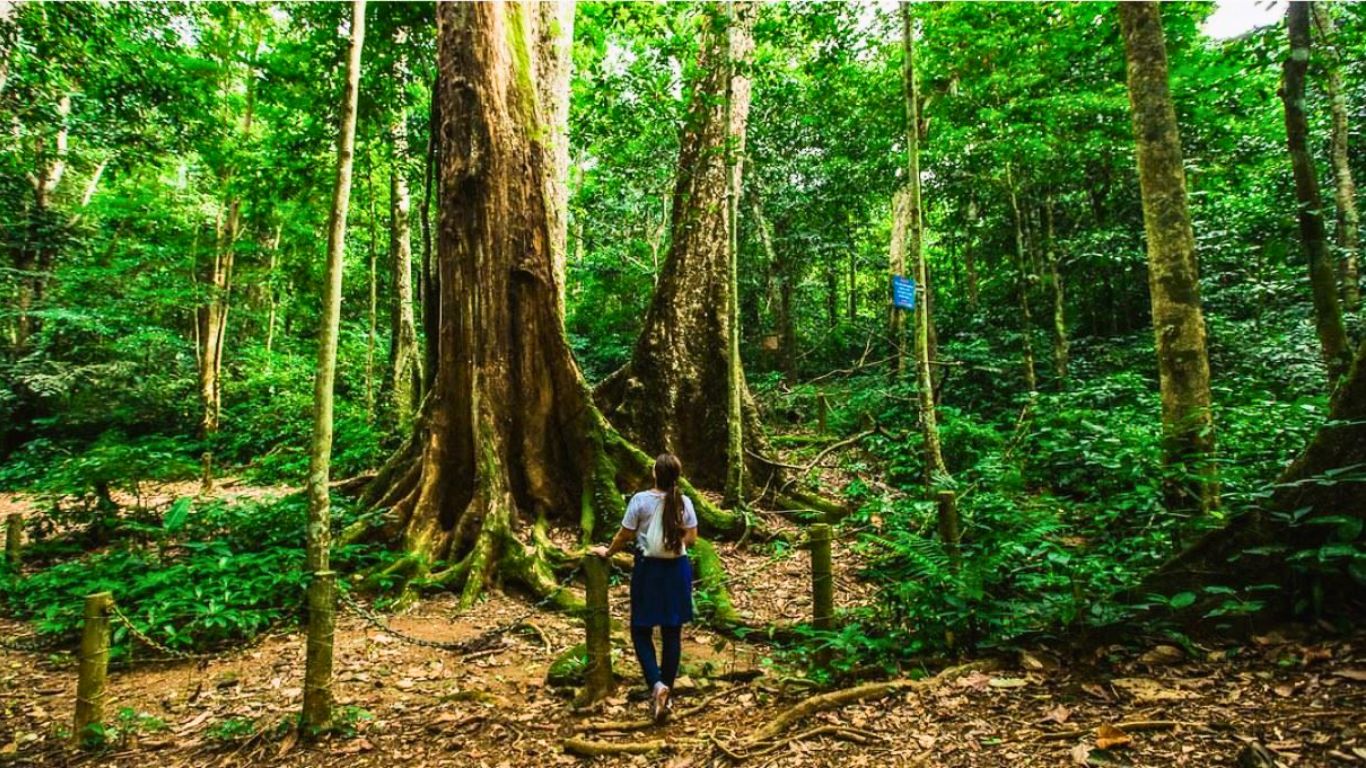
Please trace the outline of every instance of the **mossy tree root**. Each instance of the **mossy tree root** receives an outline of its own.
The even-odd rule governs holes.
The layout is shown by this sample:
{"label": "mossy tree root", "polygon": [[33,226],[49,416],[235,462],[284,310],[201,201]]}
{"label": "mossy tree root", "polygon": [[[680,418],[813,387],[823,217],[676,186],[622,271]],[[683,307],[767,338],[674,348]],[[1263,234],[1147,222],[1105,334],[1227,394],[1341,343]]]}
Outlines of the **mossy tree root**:
{"label": "mossy tree root", "polygon": [[699,539],[691,546],[690,555],[698,585],[709,597],[712,610],[708,621],[719,627],[737,627],[743,623],[743,619],[734,606],[728,589],[726,572],[712,542],[705,539]]}

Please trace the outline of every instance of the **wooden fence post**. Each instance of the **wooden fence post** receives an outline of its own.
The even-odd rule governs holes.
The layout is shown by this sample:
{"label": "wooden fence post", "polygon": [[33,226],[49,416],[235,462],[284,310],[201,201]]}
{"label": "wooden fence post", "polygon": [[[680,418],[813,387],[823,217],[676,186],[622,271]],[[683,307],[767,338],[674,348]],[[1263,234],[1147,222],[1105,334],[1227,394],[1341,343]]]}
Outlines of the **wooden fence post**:
{"label": "wooden fence post", "polygon": [[332,678],[336,599],[336,572],[328,570],[314,572],[307,590],[308,624],[307,630],[303,711],[303,722],[307,735],[314,735],[329,728],[332,723]]}
{"label": "wooden fence post", "polygon": [[110,617],[113,600],[111,592],[101,592],[87,596],[84,604],[82,633],[79,657],[77,694],[73,727],[71,736],[73,743],[79,746],[88,742],[94,734],[90,732],[103,726],[110,639]]}
{"label": "wooden fence post", "polygon": [[[831,526],[824,522],[810,526],[810,539],[813,605],[813,627],[818,630],[831,630],[834,626],[834,599],[832,559],[832,537]],[[830,652],[828,648],[823,648],[817,652],[816,659],[819,666],[828,666],[830,659]]]}
{"label": "wooden fence post", "polygon": [[12,513],[7,517],[6,534],[6,558],[10,565],[17,569],[21,562],[22,519],[18,513]]}
{"label": "wooden fence post", "polygon": [[951,567],[955,573],[961,568],[960,527],[960,522],[956,505],[956,494],[950,490],[937,491],[936,498],[938,510],[938,532],[949,557]]}
{"label": "wooden fence post", "polygon": [[605,559],[589,554],[582,559],[585,577],[586,595],[586,607],[585,611],[587,662],[584,688],[577,703],[582,706],[594,703],[610,695],[615,687],[615,683],[611,661],[611,632],[608,596],[608,563]]}

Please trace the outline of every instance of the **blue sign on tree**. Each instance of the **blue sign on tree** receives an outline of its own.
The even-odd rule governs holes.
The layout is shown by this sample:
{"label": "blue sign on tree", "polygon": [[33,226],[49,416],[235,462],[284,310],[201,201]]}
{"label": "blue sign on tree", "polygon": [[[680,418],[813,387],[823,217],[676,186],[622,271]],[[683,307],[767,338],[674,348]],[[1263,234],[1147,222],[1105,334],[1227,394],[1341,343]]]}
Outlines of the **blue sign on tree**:
{"label": "blue sign on tree", "polygon": [[900,275],[893,275],[892,280],[892,294],[894,307],[900,309],[911,310],[915,308],[916,287],[914,280]]}

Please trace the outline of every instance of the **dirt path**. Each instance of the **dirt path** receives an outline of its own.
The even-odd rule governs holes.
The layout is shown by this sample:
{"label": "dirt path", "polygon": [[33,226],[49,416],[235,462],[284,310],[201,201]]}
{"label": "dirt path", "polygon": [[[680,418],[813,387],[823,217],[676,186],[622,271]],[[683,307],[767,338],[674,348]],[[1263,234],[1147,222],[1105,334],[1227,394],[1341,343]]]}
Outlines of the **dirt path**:
{"label": "dirt path", "polygon": [[[247,653],[176,666],[140,665],[111,673],[109,720],[117,722],[124,708],[161,720],[103,755],[81,755],[62,746],[59,731],[71,721],[75,674],[70,659],[0,650],[0,763],[28,766],[90,765],[301,766],[533,766],[585,762],[563,751],[562,742],[586,722],[638,718],[646,712],[633,679],[600,712],[581,716],[542,683],[553,656],[581,638],[581,628],[566,616],[548,613],[533,618],[541,633],[511,634],[494,651],[468,658],[404,644],[349,615],[340,622],[337,640],[337,696],[353,722],[356,735],[304,746],[286,734],[286,724],[299,707],[304,645],[296,632],[273,637]],[[1036,651],[993,673],[974,673],[940,686],[818,714],[788,731],[789,736],[821,724],[865,732],[861,745],[831,735],[788,742],[749,764],[771,766],[1046,766],[1091,765],[1180,766],[1229,765],[1249,741],[1261,741],[1287,766],[1366,765],[1366,636],[1313,642],[1272,635],[1231,655],[1213,649],[1197,660],[1166,649],[1146,656],[1115,647],[1093,659],[1063,661]],[[614,743],[662,739],[673,746],[664,754],[596,759],[610,765],[728,765],[710,738],[733,746],[802,696],[768,677],[745,683],[684,679],[679,686],[679,707],[710,698],[707,709],[662,729],[586,735]],[[523,612],[524,603],[498,595],[452,621],[453,600],[441,596],[394,620],[394,628],[434,639],[467,638]],[[762,667],[764,648],[735,643],[693,626],[685,633],[685,659],[710,662],[720,672]],[[635,668],[619,638],[617,668],[629,676]],[[1134,721],[1148,722],[1119,735],[1097,729]],[[1106,735],[1122,744],[1100,753],[1089,752]],[[7,635],[19,629],[12,621],[3,623]]]}
{"label": "dirt path", "polygon": [[[72,657],[0,649],[0,766],[335,766],[349,768],[409,766],[488,766],[492,768],[570,764],[704,766],[733,764],[721,746],[738,752],[747,736],[811,693],[784,682],[785,674],[770,666],[771,648],[721,636],[695,624],[685,631],[684,662],[715,675],[766,672],[756,679],[735,683],[696,675],[678,681],[678,708],[705,701],[708,706],[662,729],[585,733],[584,724],[642,718],[647,711],[628,640],[620,631],[614,640],[615,665],[622,679],[618,694],[593,713],[575,713],[566,697],[545,687],[545,673],[556,656],[584,638],[580,622],[559,613],[537,612],[529,630],[504,634],[500,646],[468,656],[407,644],[349,613],[340,617],[336,642],[336,694],[350,733],[312,745],[300,743],[288,730],[301,701],[304,639],[295,628],[273,635],[252,649],[199,662],[164,664],[140,662],[111,671],[106,721],[129,732],[105,752],[85,755],[64,745],[74,706],[75,672]],[[1300,638],[1288,632],[1262,637],[1242,648],[1206,648],[1193,657],[1174,649],[1112,647],[1082,659],[1036,651],[1008,657],[1001,669],[816,714],[792,725],[777,742],[752,752],[745,764],[759,766],[1010,766],[1014,768],[1075,765],[1230,766],[1252,741],[1265,745],[1279,763],[1245,763],[1250,766],[1366,766],[1366,634],[1334,639]],[[759,622],[788,622],[810,613],[806,552],[796,550],[760,551],[721,545],[737,608]],[[496,593],[462,615],[449,595],[433,596],[388,622],[399,632],[442,641],[469,639],[527,613],[523,599]],[[564,740],[576,736],[615,744],[663,740],[667,749],[655,754],[588,759],[565,753]],[[838,601],[845,606],[870,598],[856,578],[858,558],[840,541],[836,548]],[[613,617],[627,616],[627,586],[620,577],[612,590]],[[0,618],[0,639],[25,635],[24,625]],[[1100,729],[1135,722],[1122,733]],[[1095,750],[1101,738],[1112,748]]]}

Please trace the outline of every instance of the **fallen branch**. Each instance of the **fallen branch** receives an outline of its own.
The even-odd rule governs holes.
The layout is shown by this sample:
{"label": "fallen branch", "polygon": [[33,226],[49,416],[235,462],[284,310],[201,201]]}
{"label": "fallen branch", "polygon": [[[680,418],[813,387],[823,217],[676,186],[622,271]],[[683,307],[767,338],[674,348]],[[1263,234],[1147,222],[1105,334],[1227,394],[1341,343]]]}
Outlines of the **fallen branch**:
{"label": "fallen branch", "polygon": [[[1113,726],[1116,728],[1127,733],[1167,730],[1182,726],[1193,727],[1203,727],[1202,724],[1189,722],[1160,720],[1161,721],[1136,721],[1122,722]],[[1081,728],[1064,731],[1058,731],[1041,733],[1033,736],[1032,741],[1042,741],[1063,740],[1086,735],[1094,730],[1089,728]]]}
{"label": "fallen branch", "polygon": [[871,699],[878,699],[906,690],[933,688],[975,671],[986,671],[996,668],[997,663],[993,661],[981,661],[948,668],[933,677],[918,680],[902,679],[861,685],[817,695],[806,699],[781,713],[758,731],[748,740],[750,746],[774,739],[792,725],[816,713]]}
{"label": "fallen branch", "polygon": [[766,757],[792,743],[820,737],[828,737],[842,739],[864,746],[885,740],[873,731],[866,731],[861,728],[850,728],[842,726],[818,726],[777,740],[751,752],[735,752],[716,739],[712,741],[728,757],[735,761],[746,760],[756,757]]}
{"label": "fallen branch", "polygon": [[679,740],[671,742],[663,740],[619,743],[596,741],[572,737],[564,740],[563,747],[566,752],[588,757],[623,755],[643,755],[661,751],[672,750],[682,746],[689,746],[698,743],[694,740]]}

